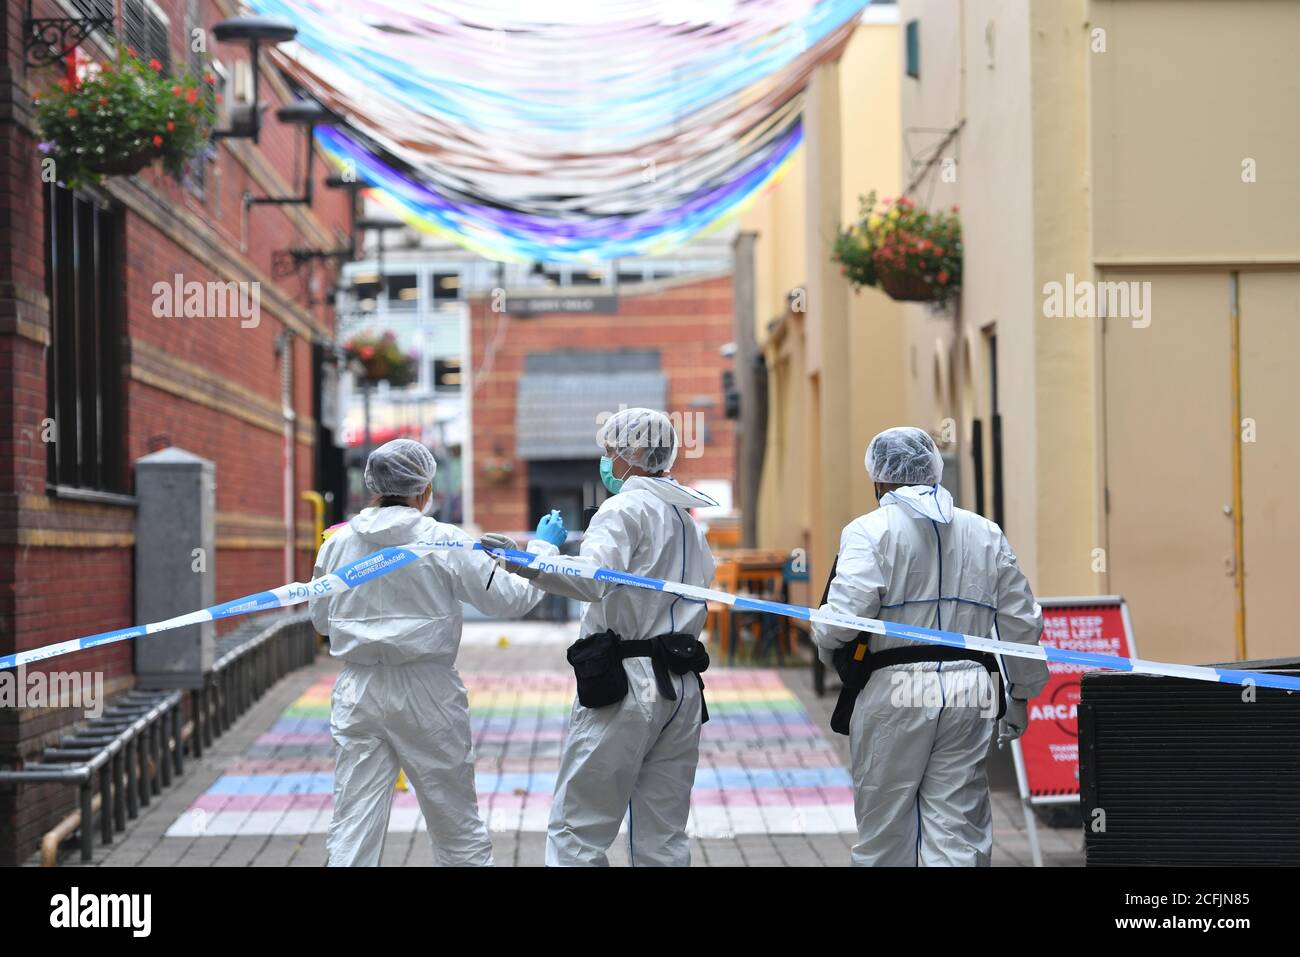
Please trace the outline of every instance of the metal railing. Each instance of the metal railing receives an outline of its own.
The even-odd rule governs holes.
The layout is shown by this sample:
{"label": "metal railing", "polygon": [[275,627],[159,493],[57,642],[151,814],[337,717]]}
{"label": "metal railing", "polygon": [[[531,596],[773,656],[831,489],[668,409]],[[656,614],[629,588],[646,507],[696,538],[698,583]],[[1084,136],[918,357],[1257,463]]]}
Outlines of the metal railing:
{"label": "metal railing", "polygon": [[[191,722],[183,722],[183,691],[132,690],[117,698],[101,716],[44,751],[40,759],[18,770],[0,770],[0,784],[64,783],[78,788],[78,810],[46,835],[42,856],[46,863],[55,863],[58,838],[74,829],[78,830],[81,862],[94,860],[94,815],[98,809],[101,840],[107,847],[157,794],[183,773],[187,743],[190,756],[196,758],[282,676],[315,660],[318,640],[306,612],[294,612],[271,619],[251,618],[216,642],[215,661],[202,686],[189,692]],[[54,851],[44,853],[51,838]]]}

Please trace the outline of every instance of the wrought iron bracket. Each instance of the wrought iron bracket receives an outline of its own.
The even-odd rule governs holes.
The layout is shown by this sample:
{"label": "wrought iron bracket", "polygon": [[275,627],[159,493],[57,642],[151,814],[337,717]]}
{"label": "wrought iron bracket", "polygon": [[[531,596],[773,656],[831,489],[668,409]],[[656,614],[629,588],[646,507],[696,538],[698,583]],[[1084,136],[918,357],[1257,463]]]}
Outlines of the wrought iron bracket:
{"label": "wrought iron bracket", "polygon": [[335,260],[340,264],[352,257],[352,251],[347,248],[335,250],[324,250],[305,248],[286,249],[273,252],[273,278],[285,278],[297,272],[303,265],[318,260]]}
{"label": "wrought iron bracket", "polygon": [[112,32],[114,25],[112,17],[49,18],[33,18],[31,0],[28,0],[24,28],[24,52],[26,65],[30,67],[40,67],[53,64],[64,58],[96,30]]}

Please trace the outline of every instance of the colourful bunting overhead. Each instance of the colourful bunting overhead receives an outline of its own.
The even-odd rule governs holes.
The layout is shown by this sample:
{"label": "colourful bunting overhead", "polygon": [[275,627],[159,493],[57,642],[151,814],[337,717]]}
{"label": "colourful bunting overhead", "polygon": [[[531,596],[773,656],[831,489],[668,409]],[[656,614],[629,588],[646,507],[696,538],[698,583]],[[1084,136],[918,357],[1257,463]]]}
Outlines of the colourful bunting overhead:
{"label": "colourful bunting overhead", "polygon": [[601,260],[668,251],[730,218],[783,173],[800,141],[801,93],[816,65],[839,54],[865,4],[862,0],[676,0],[656,3],[631,0],[567,4],[493,0],[436,3],[406,0],[250,0],[255,13],[288,18],[299,27],[298,41],[276,53],[281,68],[344,121],[318,131],[319,143],[332,160],[376,185],[370,195],[412,225],[451,238],[489,258],[508,260]]}

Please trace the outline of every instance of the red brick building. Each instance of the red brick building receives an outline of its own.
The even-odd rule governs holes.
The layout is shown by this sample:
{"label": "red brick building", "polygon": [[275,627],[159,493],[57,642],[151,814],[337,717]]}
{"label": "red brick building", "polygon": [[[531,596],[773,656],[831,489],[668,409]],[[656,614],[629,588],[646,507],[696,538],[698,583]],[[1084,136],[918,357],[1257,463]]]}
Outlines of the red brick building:
{"label": "red brick building", "polygon": [[728,275],[643,282],[620,290],[616,314],[513,314],[491,295],[471,302],[473,481],[473,522],[484,530],[517,531],[531,529],[546,508],[560,508],[571,531],[580,528],[581,509],[604,498],[597,470],[600,452],[595,443],[598,412],[616,413],[620,405],[658,405],[672,417],[683,444],[672,473],[683,483],[732,483],[734,464],[734,424],[724,416],[722,373],[732,365],[720,350],[733,339],[732,283]]}
{"label": "red brick building", "polygon": [[[315,295],[310,297],[306,273],[275,279],[274,254],[293,248],[335,249],[346,243],[347,195],[324,188],[324,164],[317,162],[313,205],[244,205],[244,196],[299,195],[305,133],[274,118],[293,94],[263,55],[259,97],[267,106],[259,140],[222,138],[180,183],[156,167],[77,193],[42,182],[32,98],[63,75],[63,66],[32,66],[29,58],[26,2],[9,2],[0,21],[0,493],[0,655],[135,623],[133,461],[158,448],[177,446],[216,463],[216,557],[210,560],[218,602],[284,582],[287,551],[297,577],[309,576],[313,544],[311,514],[299,492],[319,487],[319,356],[333,337],[332,309],[322,303],[333,276],[319,271]],[[191,64],[191,37],[239,11],[231,0],[124,0],[124,42],[176,69]],[[22,859],[73,804],[69,789],[49,786],[0,789],[0,864]],[[158,317],[154,285],[179,275],[186,281],[260,284],[260,319]],[[12,766],[37,753],[79,714],[73,710],[0,708],[0,766]],[[49,661],[45,668],[102,672],[110,692],[132,684],[132,644],[122,643]],[[35,0],[32,17],[67,17],[72,9],[113,12],[112,0],[80,0],[75,4]],[[207,49],[224,77],[249,56],[246,44],[217,44],[207,32]],[[111,56],[112,36],[97,32],[80,46],[83,53],[100,61]],[[44,426],[53,417],[57,440],[45,442]]]}

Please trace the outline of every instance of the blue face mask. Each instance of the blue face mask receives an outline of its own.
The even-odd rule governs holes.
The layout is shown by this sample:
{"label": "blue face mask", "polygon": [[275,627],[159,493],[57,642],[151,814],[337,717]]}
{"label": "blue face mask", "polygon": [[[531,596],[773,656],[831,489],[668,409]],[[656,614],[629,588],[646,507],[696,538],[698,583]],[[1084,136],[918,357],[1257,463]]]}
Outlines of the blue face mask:
{"label": "blue face mask", "polygon": [[602,456],[600,460],[599,471],[602,482],[607,489],[612,494],[619,494],[624,483],[624,479],[616,478],[613,473],[613,459],[608,456]]}

